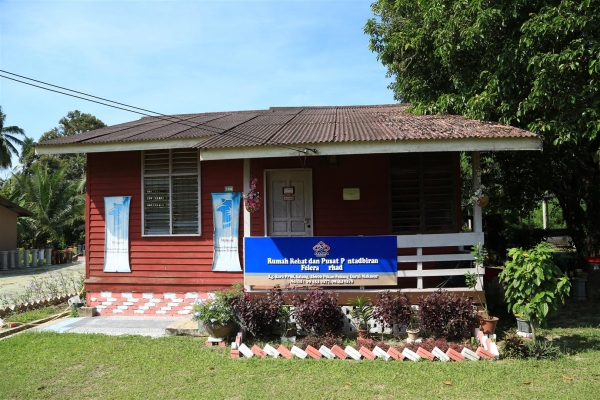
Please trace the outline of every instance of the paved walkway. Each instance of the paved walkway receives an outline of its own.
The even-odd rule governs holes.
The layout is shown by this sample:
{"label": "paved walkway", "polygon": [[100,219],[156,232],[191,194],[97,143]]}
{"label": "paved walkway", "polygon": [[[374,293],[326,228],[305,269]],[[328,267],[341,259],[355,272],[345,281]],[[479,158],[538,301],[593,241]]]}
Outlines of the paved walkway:
{"label": "paved walkway", "polygon": [[138,335],[154,337],[154,338],[167,336],[167,328],[182,319],[181,317],[116,317],[69,318],[67,318],[49,323],[34,329],[36,331],[50,331],[62,333],[98,334],[113,335]]}

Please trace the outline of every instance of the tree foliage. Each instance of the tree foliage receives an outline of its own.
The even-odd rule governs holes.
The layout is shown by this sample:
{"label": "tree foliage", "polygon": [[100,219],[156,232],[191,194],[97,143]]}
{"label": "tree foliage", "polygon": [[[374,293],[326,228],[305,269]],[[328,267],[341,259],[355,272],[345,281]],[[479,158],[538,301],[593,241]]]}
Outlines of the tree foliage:
{"label": "tree foliage", "polygon": [[64,170],[60,169],[52,173],[36,163],[28,175],[21,172],[15,174],[5,183],[4,192],[14,202],[29,210],[33,213],[33,217],[20,217],[19,222],[19,229],[22,238],[32,243],[44,244],[49,240],[55,240],[70,244],[79,239],[82,234],[81,227],[84,221],[85,196],[77,190],[77,181],[68,180]]}
{"label": "tree foliage", "polygon": [[600,147],[600,98],[598,79],[600,75],[600,0],[576,1],[531,1],[509,0],[501,2],[482,1],[380,0],[371,5],[376,17],[366,22],[365,32],[370,35],[370,46],[395,80],[390,86],[397,100],[413,103],[414,112],[461,114],[469,118],[497,121],[526,129],[542,136],[544,149],[541,153],[500,152],[487,155],[497,166],[490,169],[495,184],[499,187],[505,203],[525,207],[548,193],[554,194],[559,202],[571,236],[580,254],[600,252],[600,171],[598,158]]}
{"label": "tree foliage", "polygon": [[18,156],[19,152],[15,146],[20,146],[24,142],[15,135],[20,135],[26,138],[24,131],[17,126],[4,126],[6,118],[6,116],[2,111],[1,105],[0,107],[0,169],[10,168],[12,166],[11,157],[13,154]]}
{"label": "tree foliage", "polygon": [[[80,180],[85,176],[86,160],[86,155],[81,153],[73,154],[47,155],[36,156],[34,149],[26,144],[23,148],[23,154],[20,161],[24,168],[24,173],[30,172],[26,167],[38,162],[52,173],[59,169],[64,169],[67,179],[72,180]],[[90,114],[76,110],[67,113],[67,116],[60,119],[58,127],[53,128],[42,135],[39,141],[41,142],[52,139],[69,136],[104,127],[106,126],[102,121]]]}

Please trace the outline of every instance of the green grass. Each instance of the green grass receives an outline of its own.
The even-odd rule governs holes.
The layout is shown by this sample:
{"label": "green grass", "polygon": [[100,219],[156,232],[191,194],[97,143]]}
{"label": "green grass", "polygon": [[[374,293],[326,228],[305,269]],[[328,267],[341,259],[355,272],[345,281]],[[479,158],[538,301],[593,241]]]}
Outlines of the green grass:
{"label": "green grass", "polygon": [[392,399],[400,397],[473,399],[481,397],[484,392],[490,398],[561,398],[596,399],[600,390],[600,334],[597,304],[573,304],[552,319],[550,329],[541,332],[547,337],[551,337],[571,354],[554,361],[488,361],[455,363],[427,362],[344,361],[338,360],[230,359],[228,348],[206,348],[201,338],[177,337],[153,339],[136,336],[120,337],[93,335],[42,333],[25,333],[0,342],[0,365],[5,373],[0,381],[0,398],[108,399],[162,398],[175,399],[198,398],[206,399],[279,398],[358,398]]}
{"label": "green grass", "polygon": [[64,311],[69,308],[67,308],[66,304],[60,304],[62,305],[44,307],[39,309],[27,311],[20,313],[13,313],[3,319],[7,322],[15,322],[26,323],[38,320]]}

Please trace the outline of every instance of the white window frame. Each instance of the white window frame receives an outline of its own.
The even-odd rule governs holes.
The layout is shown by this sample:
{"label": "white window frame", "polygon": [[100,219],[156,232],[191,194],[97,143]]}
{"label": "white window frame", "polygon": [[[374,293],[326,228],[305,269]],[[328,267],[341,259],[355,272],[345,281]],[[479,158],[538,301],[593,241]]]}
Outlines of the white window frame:
{"label": "white window frame", "polygon": [[[201,172],[200,153],[197,149],[197,166],[198,200],[198,234],[158,234],[154,235],[145,233],[145,166],[145,150],[143,150],[141,156],[142,160],[141,165],[141,237],[195,237],[202,236],[201,199]],[[170,233],[173,229],[172,210],[172,185],[173,149],[163,149],[169,151],[169,170],[168,175],[163,174],[147,175],[152,177],[163,176],[168,176],[169,184],[169,227]],[[197,175],[193,173],[179,173],[174,176],[184,176]]]}

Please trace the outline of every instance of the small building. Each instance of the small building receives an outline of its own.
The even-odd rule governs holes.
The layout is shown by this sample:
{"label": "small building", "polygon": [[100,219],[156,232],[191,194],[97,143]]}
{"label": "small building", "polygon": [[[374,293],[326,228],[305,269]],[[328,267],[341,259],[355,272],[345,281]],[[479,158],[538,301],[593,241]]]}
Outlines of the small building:
{"label": "small building", "polygon": [[29,211],[1,196],[0,197],[0,270],[6,270],[10,268],[14,268],[19,266],[20,262],[17,258],[17,221],[18,217],[27,216],[32,216],[33,214]]}
{"label": "small building", "polygon": [[[342,300],[361,293],[397,289],[410,294],[428,293],[440,287],[464,293],[459,280],[466,271],[483,273],[469,264],[473,257],[464,248],[483,241],[480,206],[473,204],[473,231],[463,232],[460,198],[460,152],[472,152],[473,190],[480,187],[479,151],[542,150],[539,136],[517,128],[450,115],[417,115],[406,112],[407,104],[336,107],[274,107],[267,110],[208,113],[151,117],[37,144],[37,154],[87,153],[86,259],[86,286],[88,305],[96,306],[103,314],[186,314],[196,296],[244,282],[247,290],[262,291],[275,284],[307,290],[318,285],[338,292]],[[261,197],[259,210],[235,208],[235,193],[249,194],[254,184]]]}

